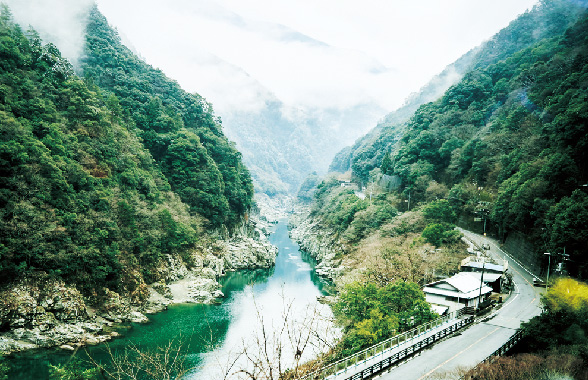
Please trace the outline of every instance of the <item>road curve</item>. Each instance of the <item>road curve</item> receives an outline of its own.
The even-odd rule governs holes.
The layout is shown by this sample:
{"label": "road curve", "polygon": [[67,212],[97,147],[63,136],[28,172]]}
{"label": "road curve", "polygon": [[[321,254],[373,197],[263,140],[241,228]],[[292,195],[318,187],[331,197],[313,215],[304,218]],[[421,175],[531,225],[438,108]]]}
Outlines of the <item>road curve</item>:
{"label": "road curve", "polygon": [[463,331],[462,333],[447,339],[423,351],[412,359],[379,375],[378,379],[383,380],[406,379],[423,380],[429,378],[459,378],[457,373],[459,369],[470,368],[482,361],[505,343],[520,326],[521,322],[527,321],[541,312],[540,301],[540,294],[543,289],[534,287],[532,280],[534,276],[504,252],[494,240],[465,230],[460,230],[468,239],[479,245],[486,243],[490,245],[490,254],[497,258],[507,259],[509,263],[509,270],[512,274],[515,287],[512,293],[502,306],[489,317]]}

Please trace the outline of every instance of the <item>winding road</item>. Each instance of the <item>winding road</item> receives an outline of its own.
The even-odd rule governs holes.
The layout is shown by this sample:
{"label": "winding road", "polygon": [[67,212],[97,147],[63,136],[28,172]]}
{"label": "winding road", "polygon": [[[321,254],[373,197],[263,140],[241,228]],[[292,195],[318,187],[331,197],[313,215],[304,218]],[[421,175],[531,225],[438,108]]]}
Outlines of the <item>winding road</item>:
{"label": "winding road", "polygon": [[412,359],[375,377],[382,380],[404,379],[409,380],[422,380],[430,378],[459,378],[458,369],[471,368],[486,358],[503,345],[515,332],[519,328],[520,324],[541,313],[540,294],[545,289],[533,287],[533,275],[500,249],[496,241],[466,230],[459,230],[470,240],[479,246],[483,243],[491,245],[489,252],[493,257],[509,260],[509,270],[512,274],[515,287],[510,296],[502,306],[490,316],[484,318],[461,333],[438,343],[428,349],[424,350]]}

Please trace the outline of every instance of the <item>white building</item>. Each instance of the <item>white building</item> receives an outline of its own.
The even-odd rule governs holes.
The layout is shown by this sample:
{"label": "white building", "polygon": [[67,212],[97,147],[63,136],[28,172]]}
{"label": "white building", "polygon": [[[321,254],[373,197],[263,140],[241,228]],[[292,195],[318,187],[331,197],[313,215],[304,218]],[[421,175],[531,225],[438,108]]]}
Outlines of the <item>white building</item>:
{"label": "white building", "polygon": [[480,281],[483,272],[483,279],[484,283],[492,288],[494,292],[501,293],[506,282],[506,278],[505,274],[508,267],[508,263],[505,259],[502,265],[491,262],[486,262],[482,259],[470,256],[461,261],[460,272],[467,272],[476,277]]}
{"label": "white building", "polygon": [[465,272],[461,272],[451,277],[428,284],[423,289],[427,300],[432,306],[433,310],[440,314],[447,312],[452,312],[460,309],[464,307],[471,307],[475,308],[491,294],[492,288],[484,284],[480,290],[481,281],[479,275],[477,276]]}

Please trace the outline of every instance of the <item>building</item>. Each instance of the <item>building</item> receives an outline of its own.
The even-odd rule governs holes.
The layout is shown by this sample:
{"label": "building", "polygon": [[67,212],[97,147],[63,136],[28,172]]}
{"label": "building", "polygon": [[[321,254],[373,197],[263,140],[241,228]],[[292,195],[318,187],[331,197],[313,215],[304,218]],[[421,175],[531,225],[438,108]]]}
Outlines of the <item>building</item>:
{"label": "building", "polygon": [[508,267],[508,263],[505,259],[503,265],[483,261],[478,258],[470,256],[461,261],[460,271],[469,273],[477,278],[478,281],[481,281],[482,274],[483,272],[483,282],[492,288],[494,292],[501,293],[506,284],[507,280],[505,273]]}
{"label": "building", "polygon": [[423,290],[425,294],[427,302],[431,304],[434,311],[441,315],[458,310],[465,307],[472,308],[478,308],[479,304],[488,298],[493,289],[483,283],[480,290],[481,283],[480,278],[465,272],[461,272],[451,277],[440,280],[426,285]]}

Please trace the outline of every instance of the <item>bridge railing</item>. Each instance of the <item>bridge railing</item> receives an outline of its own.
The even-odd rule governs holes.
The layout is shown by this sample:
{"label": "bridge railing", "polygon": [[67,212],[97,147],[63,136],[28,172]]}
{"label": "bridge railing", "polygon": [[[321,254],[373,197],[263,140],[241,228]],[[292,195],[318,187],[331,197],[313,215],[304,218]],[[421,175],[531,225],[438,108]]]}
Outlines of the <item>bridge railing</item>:
{"label": "bridge railing", "polygon": [[368,359],[382,354],[389,350],[425,333],[430,330],[439,326],[451,320],[457,319],[463,315],[463,308],[434,320],[418,326],[417,327],[372,346],[340,360],[330,364],[302,377],[301,380],[322,379],[345,370],[350,367],[360,364]]}
{"label": "bridge railing", "polygon": [[[512,348],[522,339],[523,335],[522,329],[519,329],[508,339],[509,340],[479,363],[472,369],[478,368],[481,364],[486,363],[491,363],[498,358],[505,355]],[[461,380],[465,379],[465,375],[459,378]]]}
{"label": "bridge railing", "polygon": [[487,362],[491,362],[497,357],[503,356],[519,342],[523,338],[523,333],[521,329],[519,329],[508,339],[509,340],[494,352],[483,360],[483,363]]}

